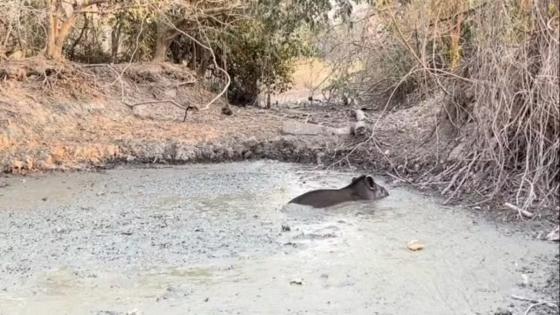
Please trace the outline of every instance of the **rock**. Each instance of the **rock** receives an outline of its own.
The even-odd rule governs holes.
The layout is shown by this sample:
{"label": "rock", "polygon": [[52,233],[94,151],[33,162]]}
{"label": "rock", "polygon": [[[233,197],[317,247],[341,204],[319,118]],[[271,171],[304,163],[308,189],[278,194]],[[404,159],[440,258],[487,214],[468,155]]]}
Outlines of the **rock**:
{"label": "rock", "polygon": [[513,313],[509,310],[501,308],[497,308],[499,309],[494,312],[494,315],[512,315]]}
{"label": "rock", "polygon": [[224,157],[229,160],[233,159],[234,157],[234,151],[231,147],[227,147],[224,152]]}
{"label": "rock", "polygon": [[244,153],[245,149],[243,145],[242,145],[239,144],[234,146],[234,156],[237,157],[242,158]]}
{"label": "rock", "polygon": [[182,161],[184,162],[189,161],[195,159],[196,155],[196,152],[190,147],[186,145],[178,145],[176,150],[176,154],[175,159],[178,161]]}

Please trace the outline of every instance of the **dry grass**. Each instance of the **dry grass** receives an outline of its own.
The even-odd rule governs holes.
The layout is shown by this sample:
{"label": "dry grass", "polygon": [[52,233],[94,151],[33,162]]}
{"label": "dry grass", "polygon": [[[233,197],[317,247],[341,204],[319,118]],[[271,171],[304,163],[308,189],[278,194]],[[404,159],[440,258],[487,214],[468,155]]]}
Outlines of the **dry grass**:
{"label": "dry grass", "polygon": [[[387,109],[398,96],[411,91],[429,98],[436,92],[445,94],[443,101],[434,104],[440,112],[431,138],[416,142],[410,156],[399,157],[393,164],[402,165],[399,161],[414,160],[427,167],[426,172],[416,180],[425,183],[437,183],[450,201],[468,194],[475,195],[479,201],[508,201],[522,208],[537,207],[557,209],[560,190],[560,151],[559,39],[559,2],[554,0],[534,1],[484,1],[418,0],[398,7],[391,1],[377,8],[364,27],[360,44],[351,41],[356,56],[364,60],[365,70],[345,85],[357,90],[356,94],[368,97],[383,94],[387,96],[380,107]],[[409,170],[405,168],[396,172],[405,173]]]}
{"label": "dry grass", "polygon": [[[477,32],[476,49],[469,55],[465,66],[472,80],[463,85],[463,89],[474,96],[474,101],[467,110],[470,116],[466,119],[477,126],[473,133],[465,136],[469,149],[465,153],[465,159],[457,164],[461,174],[458,179],[464,178],[486,196],[512,198],[517,205],[527,207],[535,205],[552,206],[560,192],[560,154],[559,63],[559,33],[558,5],[555,13],[550,8],[554,1],[542,1],[521,9],[525,11],[516,16],[506,2],[490,3],[488,9],[480,12],[472,19]],[[512,31],[518,24],[527,28],[522,31]]]}

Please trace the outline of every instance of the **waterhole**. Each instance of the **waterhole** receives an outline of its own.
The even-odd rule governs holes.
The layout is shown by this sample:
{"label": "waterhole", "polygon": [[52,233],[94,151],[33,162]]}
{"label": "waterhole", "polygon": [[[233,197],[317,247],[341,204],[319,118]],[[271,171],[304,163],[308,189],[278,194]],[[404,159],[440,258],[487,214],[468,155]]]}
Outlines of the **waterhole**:
{"label": "waterhole", "polygon": [[[0,314],[484,314],[492,314],[500,308],[510,309],[515,314],[525,308],[512,295],[539,298],[537,288],[547,280],[547,268],[558,251],[556,245],[533,239],[514,228],[493,224],[472,210],[442,206],[439,201],[405,188],[384,184],[383,178],[375,178],[390,191],[389,197],[370,203],[348,203],[329,209],[314,209],[286,204],[290,199],[310,189],[342,187],[349,183],[355,173],[320,171],[298,165],[267,161],[147,168],[122,168],[101,172],[56,174],[8,179],[8,186],[0,189]],[[415,239],[425,245],[422,251],[409,251],[406,243]]]}

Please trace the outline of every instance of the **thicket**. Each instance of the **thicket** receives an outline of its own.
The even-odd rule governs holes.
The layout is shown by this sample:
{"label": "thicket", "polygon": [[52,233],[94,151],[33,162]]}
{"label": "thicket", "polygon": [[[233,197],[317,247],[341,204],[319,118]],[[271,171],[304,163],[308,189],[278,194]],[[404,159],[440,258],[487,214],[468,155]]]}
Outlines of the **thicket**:
{"label": "thicket", "polygon": [[505,200],[523,208],[538,206],[557,207],[560,190],[560,151],[559,0],[501,0],[497,1],[477,0],[411,0],[407,1],[376,1],[375,7],[353,21],[359,30],[348,37],[348,28],[340,28],[330,33],[332,37],[345,39],[323,49],[331,52],[333,66],[343,79],[331,81],[330,90],[343,89],[346,94],[353,94],[365,104],[371,104],[381,110],[387,110],[403,104],[403,95],[432,95],[436,92],[445,94],[445,104],[433,104],[441,107],[436,130],[431,140],[448,142],[439,144],[440,148],[449,147],[450,156],[433,156],[429,171],[421,180],[447,184],[442,191],[452,199],[465,192],[477,194],[482,201]]}

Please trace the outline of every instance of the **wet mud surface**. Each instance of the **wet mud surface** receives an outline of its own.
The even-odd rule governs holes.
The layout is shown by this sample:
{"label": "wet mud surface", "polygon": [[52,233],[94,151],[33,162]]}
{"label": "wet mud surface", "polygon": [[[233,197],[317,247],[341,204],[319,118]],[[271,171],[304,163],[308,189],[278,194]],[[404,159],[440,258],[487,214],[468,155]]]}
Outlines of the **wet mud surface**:
{"label": "wet mud surface", "polygon": [[[494,314],[499,311],[523,314],[529,303],[513,299],[511,295],[548,300],[552,299],[543,288],[550,282],[550,267],[558,258],[558,244],[536,240],[529,234],[507,225],[495,226],[480,214],[463,209],[443,206],[436,200],[401,187],[386,186],[391,196],[372,203],[354,203],[323,210],[284,204],[300,193],[317,188],[336,188],[346,185],[355,174],[316,170],[298,165],[267,161],[148,168],[124,168],[92,173],[65,173],[9,178],[6,187],[0,188],[0,314]],[[426,248],[415,252],[407,250],[407,242],[418,239]]]}

